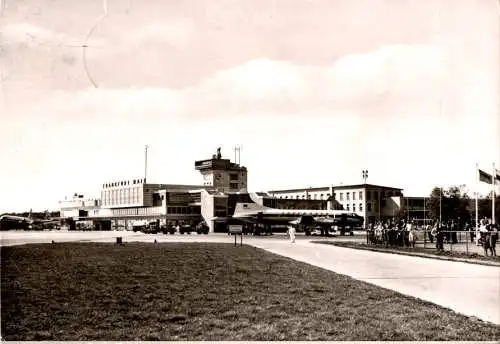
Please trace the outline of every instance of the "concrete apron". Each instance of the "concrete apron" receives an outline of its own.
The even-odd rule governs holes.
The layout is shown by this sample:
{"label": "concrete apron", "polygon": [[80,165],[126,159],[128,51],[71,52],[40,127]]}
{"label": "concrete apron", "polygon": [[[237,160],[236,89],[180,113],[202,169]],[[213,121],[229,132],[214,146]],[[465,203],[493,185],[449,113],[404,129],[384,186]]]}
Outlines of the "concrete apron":
{"label": "concrete apron", "polygon": [[277,254],[316,266],[407,295],[431,302],[469,316],[473,316],[492,323],[500,324],[500,268],[459,262],[445,261],[416,257],[352,249],[320,244],[314,244],[307,241],[298,241],[293,244],[280,241],[267,241],[247,240],[246,243],[273,253]]}

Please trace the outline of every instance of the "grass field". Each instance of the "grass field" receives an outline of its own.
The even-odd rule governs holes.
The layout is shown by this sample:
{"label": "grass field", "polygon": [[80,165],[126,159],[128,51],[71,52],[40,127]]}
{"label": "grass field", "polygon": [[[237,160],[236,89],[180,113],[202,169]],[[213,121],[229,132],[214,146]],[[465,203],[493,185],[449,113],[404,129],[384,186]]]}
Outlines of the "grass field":
{"label": "grass field", "polygon": [[436,258],[443,257],[463,258],[467,258],[484,262],[488,262],[500,264],[500,256],[484,256],[483,254],[473,253],[469,253],[458,251],[451,251],[447,250],[439,252],[434,248],[428,247],[430,248],[417,247],[411,248],[394,246],[392,247],[385,247],[385,245],[379,244],[368,244],[360,242],[340,242],[314,241],[314,243],[326,244],[350,248],[374,250],[382,252],[409,253],[424,253],[430,255],[436,256]]}
{"label": "grass field", "polygon": [[128,243],[124,245],[64,243],[7,247],[1,249],[1,327],[3,339],[8,340],[481,340],[500,339],[500,327],[460,315],[432,304],[409,297],[315,267],[265,252],[249,246],[235,247],[230,244],[164,244]]}

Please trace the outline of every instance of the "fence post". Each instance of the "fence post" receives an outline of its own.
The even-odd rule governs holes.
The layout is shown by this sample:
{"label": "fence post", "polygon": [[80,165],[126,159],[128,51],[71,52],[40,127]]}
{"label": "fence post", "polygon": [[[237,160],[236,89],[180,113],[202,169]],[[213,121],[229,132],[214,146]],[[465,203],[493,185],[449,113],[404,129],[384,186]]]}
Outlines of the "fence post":
{"label": "fence post", "polygon": [[424,250],[426,247],[426,242],[427,232],[425,224],[424,225],[423,231],[424,235]]}
{"label": "fence post", "polygon": [[448,236],[450,244],[450,252],[452,252],[453,242],[453,232],[451,229],[449,232],[449,236]]}
{"label": "fence post", "polygon": [[468,247],[468,242],[470,237],[470,227],[467,231],[467,232],[469,235],[466,235],[465,241],[466,243],[466,252],[467,256],[469,254]]}

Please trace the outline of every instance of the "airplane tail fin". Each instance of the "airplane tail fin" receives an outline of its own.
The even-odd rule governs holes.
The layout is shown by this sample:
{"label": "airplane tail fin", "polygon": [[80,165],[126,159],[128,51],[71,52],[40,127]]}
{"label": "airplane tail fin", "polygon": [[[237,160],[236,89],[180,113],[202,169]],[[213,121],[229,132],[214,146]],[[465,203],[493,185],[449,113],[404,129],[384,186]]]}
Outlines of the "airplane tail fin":
{"label": "airplane tail fin", "polygon": [[243,217],[250,214],[254,214],[255,212],[262,211],[267,209],[269,208],[256,203],[237,203],[235,207],[235,211],[234,212],[233,217]]}

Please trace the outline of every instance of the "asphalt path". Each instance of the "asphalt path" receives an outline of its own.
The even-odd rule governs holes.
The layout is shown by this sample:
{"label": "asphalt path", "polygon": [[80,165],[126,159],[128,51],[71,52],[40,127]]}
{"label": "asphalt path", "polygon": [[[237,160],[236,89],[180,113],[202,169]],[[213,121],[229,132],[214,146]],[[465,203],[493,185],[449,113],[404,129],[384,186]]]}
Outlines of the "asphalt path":
{"label": "asphalt path", "polygon": [[[307,263],[382,287],[425,300],[445,307],[460,313],[500,325],[500,268],[467,263],[447,261],[345,248],[331,245],[313,244],[311,240],[343,241],[348,240],[363,240],[363,236],[330,238],[314,238],[298,235],[295,243],[290,243],[285,235],[277,234],[272,236],[262,237],[244,236],[243,243],[263,249],[267,251]],[[234,237],[222,234],[196,235],[180,235],[146,234],[127,231],[95,232],[29,232],[0,232],[0,245],[4,246],[51,242],[115,242],[118,236],[122,237],[124,242],[197,242],[217,242],[234,243]]]}

